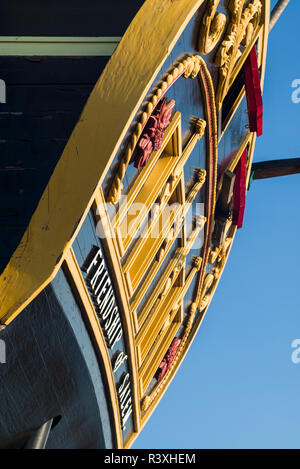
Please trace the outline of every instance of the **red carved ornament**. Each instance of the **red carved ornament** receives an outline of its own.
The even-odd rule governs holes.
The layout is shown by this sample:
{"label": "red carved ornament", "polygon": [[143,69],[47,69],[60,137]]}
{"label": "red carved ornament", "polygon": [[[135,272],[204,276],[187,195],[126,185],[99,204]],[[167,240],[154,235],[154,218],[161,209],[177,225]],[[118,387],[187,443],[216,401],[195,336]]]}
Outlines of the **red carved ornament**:
{"label": "red carved ornament", "polygon": [[175,105],[175,101],[173,99],[167,103],[165,96],[158,104],[149,119],[141,136],[137,145],[136,154],[134,165],[137,169],[145,166],[152,152],[161,148],[164,133],[170,122],[172,111]]}
{"label": "red carved ornament", "polygon": [[160,364],[159,367],[156,372],[155,377],[160,382],[166,373],[170,368],[174,360],[177,351],[182,340],[176,337],[175,337],[172,342],[164,358]]}

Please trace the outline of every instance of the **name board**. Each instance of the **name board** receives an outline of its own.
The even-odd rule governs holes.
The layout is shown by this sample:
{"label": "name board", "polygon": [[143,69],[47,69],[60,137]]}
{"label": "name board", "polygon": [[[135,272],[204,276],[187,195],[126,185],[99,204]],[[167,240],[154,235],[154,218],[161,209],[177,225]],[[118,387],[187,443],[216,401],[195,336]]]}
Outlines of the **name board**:
{"label": "name board", "polygon": [[125,430],[126,428],[125,424],[132,412],[132,404],[130,384],[130,377],[128,372],[122,379],[118,389],[118,393],[119,403],[121,415],[121,420],[122,430]]}
{"label": "name board", "polygon": [[94,247],[92,254],[92,259],[88,260],[89,264],[81,269],[87,273],[86,282],[91,294],[96,312],[99,318],[108,347],[113,349],[115,345],[121,338],[123,334],[121,320],[111,280],[105,264],[104,257],[102,251],[99,247]]}
{"label": "name board", "polygon": [[[111,279],[105,263],[104,257],[101,248],[94,246],[85,264],[82,269],[86,274],[85,280],[91,296],[108,347],[112,350],[117,342],[119,342],[123,335],[122,324],[120,315]],[[130,377],[129,373],[125,373],[121,377],[120,381],[117,386],[117,392],[119,403],[122,431],[126,430],[126,423],[132,413],[132,403]],[[116,373],[120,366],[127,360],[128,356],[122,351],[118,350],[112,359],[113,372]]]}

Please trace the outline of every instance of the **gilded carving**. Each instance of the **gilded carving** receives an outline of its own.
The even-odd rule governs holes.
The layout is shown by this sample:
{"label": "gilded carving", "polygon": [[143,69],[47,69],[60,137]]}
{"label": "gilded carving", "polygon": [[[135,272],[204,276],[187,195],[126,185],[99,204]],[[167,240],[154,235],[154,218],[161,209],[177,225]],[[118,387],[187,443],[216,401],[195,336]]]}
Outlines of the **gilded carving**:
{"label": "gilded carving", "polygon": [[259,23],[262,9],[262,4],[260,0],[254,0],[242,11],[246,0],[230,0],[228,6],[231,15],[231,19],[224,38],[217,52],[215,60],[215,64],[219,67],[219,80],[216,98],[217,109],[220,110],[223,100],[227,93],[230,85],[230,79],[236,62],[241,55],[240,46],[245,46],[250,43],[254,32]]}
{"label": "gilded carving", "polygon": [[207,220],[205,216],[201,216],[201,215],[196,217],[196,227],[198,227],[200,232],[203,229],[205,224]]}
{"label": "gilded carving", "polygon": [[194,173],[194,175],[195,181],[199,182],[202,186],[203,185],[206,179],[206,171],[202,169],[198,168],[195,168]]}
{"label": "gilded carving", "polygon": [[199,311],[201,312],[206,309],[209,304],[209,303],[211,299],[212,295],[208,294],[202,299],[201,300],[199,304]]}
{"label": "gilded carving", "polygon": [[[127,168],[131,160],[134,151],[147,123],[155,108],[167,90],[180,76],[184,76],[184,78],[195,78],[203,68],[206,74],[207,72],[208,74],[206,65],[203,59],[198,55],[192,55],[186,57],[180,61],[176,62],[170,72],[167,73],[155,89],[152,95],[144,105],[143,110],[140,115],[125,151],[109,190],[107,197],[107,202],[111,204],[116,204],[119,200],[122,194],[123,188],[122,182]],[[209,83],[209,93],[213,93],[213,88],[211,83]]]}
{"label": "gilded carving", "polygon": [[214,280],[214,275],[213,275],[209,273],[208,273],[205,278],[204,280],[203,287],[203,291],[207,292],[206,291],[211,287]]}
{"label": "gilded carving", "polygon": [[220,13],[216,13],[217,7],[220,1],[221,0],[209,0],[203,17],[199,35],[198,44],[198,48],[199,52],[203,54],[207,54],[213,50],[219,41],[223,32],[225,28],[226,22],[226,15]]}
{"label": "gilded carving", "polygon": [[210,273],[206,274],[203,284],[201,296],[199,303],[199,311],[201,312],[205,310],[209,304],[211,300],[213,293],[215,284],[218,280],[220,276],[226,260],[228,253],[230,247],[232,242],[232,237],[227,237],[224,241],[223,245],[219,248],[215,249],[214,251],[210,251],[208,261],[211,263],[217,262]]}
{"label": "gilded carving", "polygon": [[208,261],[211,265],[212,264],[216,261],[219,254],[221,248],[220,247],[216,247],[214,250],[210,250],[210,252],[208,257]]}
{"label": "gilded carving", "polygon": [[199,140],[203,137],[206,127],[206,121],[200,118],[197,118],[195,122],[195,129],[194,131],[196,135],[198,140]]}
{"label": "gilded carving", "polygon": [[[198,74],[200,83],[206,100],[206,120],[208,129],[207,134],[209,145],[209,187],[214,188],[217,175],[217,120],[215,106],[215,98],[214,89],[211,76],[203,59],[199,56],[193,56],[194,63],[187,67],[184,76],[192,78]],[[198,308],[198,293],[195,300],[191,305],[183,325],[182,339],[179,347],[177,351],[172,365],[163,378],[155,387],[149,395],[144,396],[141,403],[141,410],[146,411],[159,394],[164,387],[177,363],[180,359],[186,348],[186,344],[190,335],[193,326],[195,314]],[[215,190],[211,190],[206,217],[198,217],[195,225],[203,228],[206,223],[209,225],[206,228],[209,233],[211,220],[215,204]],[[206,176],[203,172],[201,179],[199,172],[198,183],[197,177],[187,197],[186,202],[191,202],[204,182]],[[201,273],[201,269],[205,269],[205,262],[198,260],[192,265],[192,269],[199,268]],[[202,125],[201,134],[205,130]],[[196,228],[193,232],[197,232]]]}
{"label": "gilded carving", "polygon": [[200,270],[202,262],[202,257],[196,256],[194,256],[192,260],[192,267],[196,269],[198,271]]}

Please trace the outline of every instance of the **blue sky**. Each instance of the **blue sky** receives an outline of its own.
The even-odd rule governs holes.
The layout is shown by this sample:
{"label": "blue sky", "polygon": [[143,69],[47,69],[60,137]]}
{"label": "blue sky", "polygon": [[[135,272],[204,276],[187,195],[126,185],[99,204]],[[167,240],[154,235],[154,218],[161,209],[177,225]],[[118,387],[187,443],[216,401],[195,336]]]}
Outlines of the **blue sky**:
{"label": "blue sky", "polygon": [[[300,264],[299,243],[300,221],[299,213],[300,197],[300,174],[268,180],[254,181],[248,194],[243,228],[238,232],[223,275],[201,328],[174,380],[132,448],[300,448],[299,424],[300,420],[300,365],[292,362],[292,341],[300,337],[300,321],[299,270]],[[292,0],[270,35],[264,94],[264,134],[257,142],[254,161],[300,156],[299,145],[300,104],[294,104],[291,99],[293,81],[300,78],[300,26],[300,2]]]}

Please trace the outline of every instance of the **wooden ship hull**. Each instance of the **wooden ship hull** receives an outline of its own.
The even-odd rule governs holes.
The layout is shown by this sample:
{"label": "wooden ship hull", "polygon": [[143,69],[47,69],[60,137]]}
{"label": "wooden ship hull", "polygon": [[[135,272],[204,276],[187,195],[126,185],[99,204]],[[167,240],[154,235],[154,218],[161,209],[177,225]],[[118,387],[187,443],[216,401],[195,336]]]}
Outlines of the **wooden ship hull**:
{"label": "wooden ship hull", "polygon": [[262,134],[262,99],[270,10],[269,0],[179,0],[116,1],[112,4],[104,1],[45,1],[38,9],[34,0],[24,3],[17,0],[4,8],[4,31],[0,41],[0,77],[6,83],[6,103],[1,104],[1,118],[0,311],[0,339],[6,350],[6,363],[0,363],[1,402],[0,411],[0,447],[26,447],[42,426],[50,421],[46,448],[129,448],[149,418],[173,378],[201,324],[224,268],[236,231],[242,223],[256,137]]}

